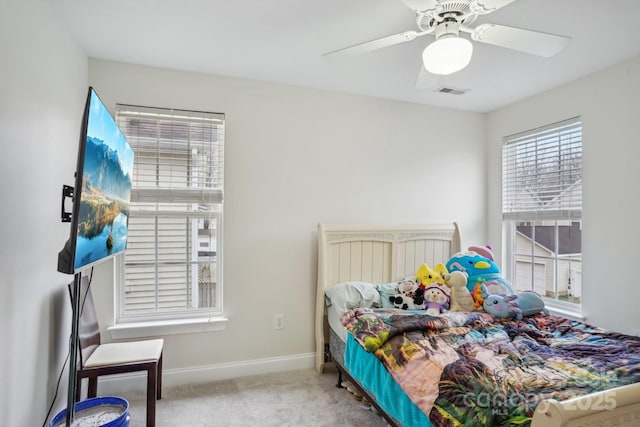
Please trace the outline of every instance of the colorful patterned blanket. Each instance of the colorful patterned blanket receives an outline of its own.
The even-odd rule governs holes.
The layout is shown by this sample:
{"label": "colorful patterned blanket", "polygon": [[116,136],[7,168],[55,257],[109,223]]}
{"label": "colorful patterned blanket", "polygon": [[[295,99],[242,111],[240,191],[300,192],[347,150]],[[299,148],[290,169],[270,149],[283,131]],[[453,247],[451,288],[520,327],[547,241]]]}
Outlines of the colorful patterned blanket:
{"label": "colorful patterned blanket", "polygon": [[624,335],[555,316],[535,315],[520,320],[496,318],[484,312],[446,312],[437,317],[427,315],[423,312],[388,309],[357,308],[344,314],[342,322],[364,348],[378,357],[411,400],[429,417],[434,426],[482,426],[529,425],[537,404],[548,397],[561,400],[640,381],[640,337]]}

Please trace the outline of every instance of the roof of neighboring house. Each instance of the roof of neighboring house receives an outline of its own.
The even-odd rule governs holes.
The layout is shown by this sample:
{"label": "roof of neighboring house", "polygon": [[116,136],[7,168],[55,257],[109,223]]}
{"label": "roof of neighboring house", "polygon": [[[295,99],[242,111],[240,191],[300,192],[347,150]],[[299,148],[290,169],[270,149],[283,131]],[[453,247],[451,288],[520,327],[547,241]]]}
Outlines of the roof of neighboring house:
{"label": "roof of neighboring house", "polygon": [[[581,253],[581,231],[579,222],[573,222],[570,227],[558,227],[558,255],[575,254]],[[555,226],[545,226],[537,225],[535,228],[535,242],[548,249],[552,252],[555,252]],[[532,226],[516,226],[517,231],[530,239],[532,238]]]}

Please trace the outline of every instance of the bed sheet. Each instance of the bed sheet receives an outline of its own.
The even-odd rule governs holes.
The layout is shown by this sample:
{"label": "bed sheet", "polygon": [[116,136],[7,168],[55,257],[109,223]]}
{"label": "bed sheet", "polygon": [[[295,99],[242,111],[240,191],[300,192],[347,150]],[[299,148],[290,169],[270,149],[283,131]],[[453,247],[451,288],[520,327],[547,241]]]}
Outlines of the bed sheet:
{"label": "bed sheet", "polygon": [[348,333],[341,320],[343,313],[338,312],[332,304],[327,307],[327,313],[328,323],[331,330],[341,339],[343,343],[346,343]]}
{"label": "bed sheet", "polygon": [[521,320],[496,318],[486,313],[448,312],[440,316],[411,313],[401,310],[377,309],[355,309],[343,316],[343,322],[354,338],[351,345],[355,343],[383,362],[386,369],[406,394],[429,418],[434,425],[528,425],[538,402],[548,398],[563,400],[640,381],[640,337],[624,335],[555,316],[535,315]]}
{"label": "bed sheet", "polygon": [[384,366],[373,354],[365,351],[352,335],[348,333],[344,357],[344,365],[351,375],[355,379],[370,393],[375,397],[378,404],[387,414],[397,421],[404,427],[434,427],[422,410],[418,408],[394,380]]}
{"label": "bed sheet", "polygon": [[330,330],[330,350],[333,358],[338,360],[339,364],[376,399],[379,406],[390,416],[404,427],[429,427],[433,426],[424,413],[413,402],[399,386],[386,369],[374,355],[364,350],[347,330],[343,324],[341,318],[345,314],[336,309],[334,305],[327,305],[327,317]]}

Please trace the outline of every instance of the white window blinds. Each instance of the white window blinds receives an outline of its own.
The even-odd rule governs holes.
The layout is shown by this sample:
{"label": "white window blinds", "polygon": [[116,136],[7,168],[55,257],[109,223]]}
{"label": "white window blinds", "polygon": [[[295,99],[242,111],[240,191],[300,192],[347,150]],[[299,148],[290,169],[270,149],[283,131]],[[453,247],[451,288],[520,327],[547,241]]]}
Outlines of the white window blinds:
{"label": "white window blinds", "polygon": [[151,317],[160,318],[185,315],[202,309],[222,313],[221,288],[221,230],[224,189],[224,114],[142,107],[118,104],[116,115],[117,122],[135,152],[128,243],[119,277],[119,318]]}
{"label": "white window blinds", "polygon": [[582,120],[578,117],[504,138],[503,153],[503,218],[508,219],[529,219],[534,211],[536,218],[579,218],[582,206]]}

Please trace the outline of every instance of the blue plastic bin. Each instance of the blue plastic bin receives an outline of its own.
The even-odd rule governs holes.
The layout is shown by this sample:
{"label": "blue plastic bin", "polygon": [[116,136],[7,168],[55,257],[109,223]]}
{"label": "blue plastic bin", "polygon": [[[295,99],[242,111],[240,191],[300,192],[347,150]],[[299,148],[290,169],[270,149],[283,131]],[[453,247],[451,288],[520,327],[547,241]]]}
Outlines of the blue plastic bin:
{"label": "blue plastic bin", "polygon": [[[82,421],[82,415],[81,411],[97,407],[102,405],[107,406],[117,406],[122,407],[122,413],[115,419],[105,424],[101,424],[102,427],[125,427],[129,426],[130,417],[128,401],[122,398],[109,396],[86,399],[75,404],[75,411],[74,422]],[[49,427],[55,427],[58,425],[65,426],[67,409],[65,408],[54,417],[50,422]]]}

